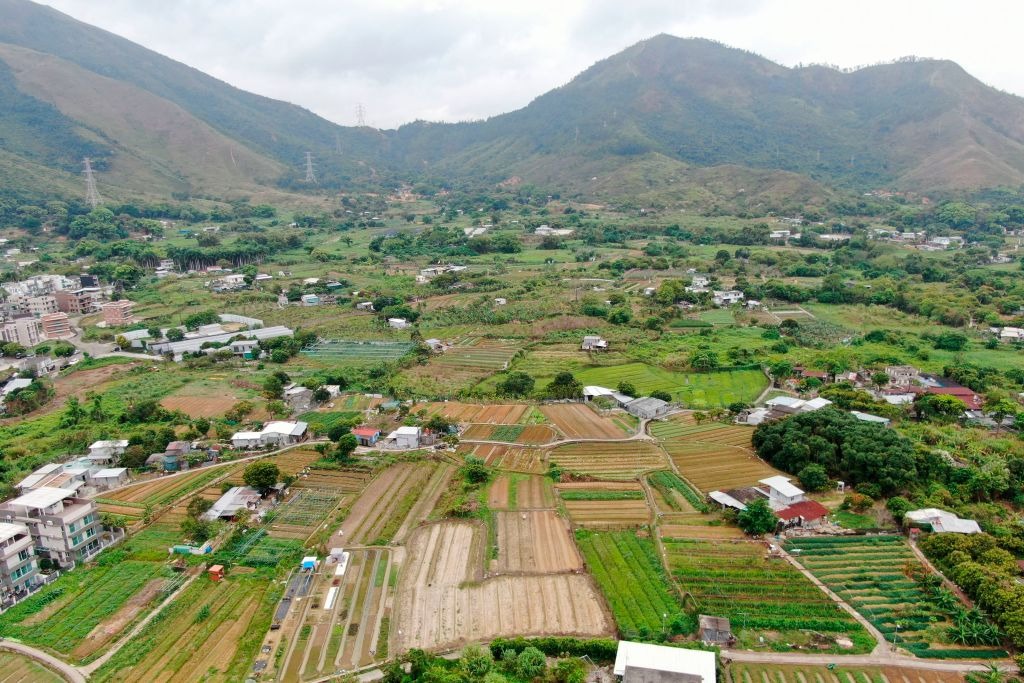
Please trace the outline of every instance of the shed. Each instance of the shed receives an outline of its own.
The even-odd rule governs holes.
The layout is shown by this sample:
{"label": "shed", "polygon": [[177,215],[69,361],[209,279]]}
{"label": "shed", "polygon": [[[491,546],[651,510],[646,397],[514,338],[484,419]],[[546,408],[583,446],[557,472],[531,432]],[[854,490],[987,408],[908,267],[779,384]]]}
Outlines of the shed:
{"label": "shed", "polygon": [[208,575],[211,580],[217,582],[223,580],[225,574],[223,565],[218,564],[216,565],[212,565],[208,570]]}
{"label": "shed", "polygon": [[307,556],[303,557],[300,565],[303,571],[315,571],[319,563],[316,556]]}
{"label": "shed", "polygon": [[671,405],[660,399],[649,397],[645,397],[635,399],[625,404],[624,409],[631,414],[639,418],[646,419],[653,419],[667,414],[671,409]]}
{"label": "shed", "polygon": [[699,615],[699,638],[706,644],[713,645],[727,645],[732,643],[734,639],[731,629],[730,621],[726,618],[706,615]]}
{"label": "shed", "polygon": [[623,683],[646,683],[663,682],[686,683],[716,683],[716,658],[713,652],[626,641],[619,641],[613,672],[616,676],[621,676]]}
{"label": "shed", "polygon": [[352,434],[355,436],[358,443],[363,446],[373,446],[380,437],[381,431],[378,429],[370,427],[357,427],[352,429]]}
{"label": "shed", "polygon": [[798,526],[812,528],[819,526],[831,512],[817,501],[805,500],[776,511],[776,515],[788,526]]}
{"label": "shed", "polygon": [[967,519],[962,519],[953,513],[944,510],[933,508],[928,508],[905,512],[904,520],[918,525],[930,527],[934,533],[954,533],[967,534],[982,533],[980,527],[975,520]]}

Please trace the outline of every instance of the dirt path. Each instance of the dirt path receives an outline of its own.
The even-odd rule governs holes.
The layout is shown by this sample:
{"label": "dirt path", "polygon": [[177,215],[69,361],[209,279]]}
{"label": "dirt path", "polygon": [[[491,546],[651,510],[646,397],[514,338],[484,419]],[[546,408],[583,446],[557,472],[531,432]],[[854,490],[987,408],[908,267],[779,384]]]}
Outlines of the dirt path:
{"label": "dirt path", "polygon": [[42,651],[15,641],[5,639],[0,642],[0,650],[4,650],[27,656],[57,673],[71,683],[86,683],[87,678],[80,670]]}

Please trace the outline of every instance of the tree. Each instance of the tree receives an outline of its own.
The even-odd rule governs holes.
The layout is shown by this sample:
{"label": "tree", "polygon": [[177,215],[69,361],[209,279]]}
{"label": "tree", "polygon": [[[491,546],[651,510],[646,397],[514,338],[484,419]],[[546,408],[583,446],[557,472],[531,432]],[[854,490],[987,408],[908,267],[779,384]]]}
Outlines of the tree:
{"label": "tree", "polygon": [[200,545],[209,539],[213,534],[213,526],[210,522],[192,517],[186,517],[181,523],[180,528],[185,537],[189,538],[195,545]]}
{"label": "tree", "polygon": [[658,399],[667,402],[672,402],[672,395],[667,391],[663,390],[656,390],[650,393],[650,397]]}
{"label": "tree", "polygon": [[466,482],[472,485],[478,485],[484,483],[490,478],[491,472],[483,460],[475,456],[470,455],[465,457],[465,463],[460,469],[460,474]]}
{"label": "tree", "polygon": [[525,679],[530,680],[540,677],[545,673],[546,667],[546,657],[540,650],[532,646],[528,646],[521,651],[516,658],[516,662],[515,667],[517,675]]}
{"label": "tree", "polygon": [[780,384],[787,379],[793,376],[794,370],[791,363],[783,360],[774,363],[769,366],[769,371],[775,384]]}
{"label": "tree", "polygon": [[943,422],[955,421],[967,410],[964,401],[955,396],[942,394],[924,394],[917,397],[913,403],[913,409],[918,420],[933,420]]}
{"label": "tree", "polygon": [[166,337],[168,341],[175,342],[184,340],[185,335],[184,331],[176,327],[172,327],[167,330]]}
{"label": "tree", "polygon": [[196,519],[209,510],[213,505],[213,501],[205,498],[197,497],[193,497],[189,502],[186,509],[187,516],[191,518]]}
{"label": "tree", "polygon": [[757,499],[747,505],[745,510],[740,511],[737,517],[738,526],[747,534],[757,536],[773,532],[777,527],[778,519],[770,507],[767,501],[763,499]]}
{"label": "tree", "polygon": [[516,371],[510,373],[496,385],[497,392],[502,395],[520,397],[526,396],[532,393],[535,385],[535,381],[533,377],[523,372]]}
{"label": "tree", "polygon": [[630,382],[623,380],[618,383],[617,387],[617,391],[628,396],[635,397],[639,395],[638,391],[635,385]]}
{"label": "tree", "polygon": [[890,379],[889,375],[883,371],[884,372],[876,372],[872,374],[871,378],[873,383],[876,387],[881,388],[885,386],[889,383]]}
{"label": "tree", "polygon": [[720,362],[716,353],[708,349],[699,349],[690,355],[689,363],[692,369],[699,372],[705,372],[713,370],[720,366]]}
{"label": "tree", "polygon": [[490,650],[479,645],[470,645],[463,648],[459,664],[468,679],[473,681],[480,680],[489,673],[494,663],[493,657]]}
{"label": "tree", "polygon": [[312,396],[313,400],[319,403],[323,403],[329,400],[331,396],[329,391],[323,387],[319,387],[314,390]]}
{"label": "tree", "polygon": [[582,385],[570,372],[564,371],[557,374],[546,387],[546,394],[553,399],[577,399],[582,397]]}
{"label": "tree", "polygon": [[1016,417],[1021,411],[1020,405],[1008,398],[1003,397],[985,402],[985,409],[990,412],[991,416],[997,423],[1001,423],[1005,417]]}
{"label": "tree", "polygon": [[829,479],[828,474],[824,467],[820,464],[812,463],[803,468],[797,475],[801,483],[808,491],[815,492],[821,491],[827,488],[829,484]]}
{"label": "tree", "polygon": [[356,437],[349,432],[337,440],[335,454],[335,458],[341,462],[347,462],[358,445]]}
{"label": "tree", "polygon": [[915,508],[909,500],[902,496],[895,496],[886,501],[886,508],[893,516],[896,521],[902,523],[905,513]]}
{"label": "tree", "polygon": [[607,320],[612,323],[622,325],[629,323],[632,318],[632,312],[627,308],[623,307],[619,307],[612,310],[608,315]]}
{"label": "tree", "polygon": [[266,494],[269,491],[278,483],[280,471],[277,465],[268,461],[257,461],[247,466],[243,472],[243,480],[245,484],[257,490],[262,494]]}

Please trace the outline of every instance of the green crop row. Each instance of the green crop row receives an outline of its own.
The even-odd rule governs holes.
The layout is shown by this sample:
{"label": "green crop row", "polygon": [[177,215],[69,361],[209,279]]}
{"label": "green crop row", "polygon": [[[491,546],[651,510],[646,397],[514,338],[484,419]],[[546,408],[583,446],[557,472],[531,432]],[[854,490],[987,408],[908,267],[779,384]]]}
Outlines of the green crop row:
{"label": "green crop row", "polygon": [[609,501],[624,500],[642,500],[644,496],[643,492],[638,490],[613,490],[581,489],[569,489],[560,491],[560,495],[563,500],[605,500]]}

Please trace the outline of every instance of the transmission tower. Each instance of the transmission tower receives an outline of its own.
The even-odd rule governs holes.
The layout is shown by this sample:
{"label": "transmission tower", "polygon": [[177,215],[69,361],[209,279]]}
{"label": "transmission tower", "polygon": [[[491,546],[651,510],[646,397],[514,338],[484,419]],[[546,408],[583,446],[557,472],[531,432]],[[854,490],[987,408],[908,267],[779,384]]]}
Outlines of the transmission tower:
{"label": "transmission tower", "polygon": [[357,126],[362,127],[366,125],[365,120],[365,110],[362,104],[360,102],[356,107],[356,112]]}
{"label": "transmission tower", "polygon": [[318,184],[314,170],[311,153],[306,151],[305,158],[305,182],[313,184]]}
{"label": "transmission tower", "polygon": [[97,189],[95,178],[95,173],[91,165],[91,160],[87,157],[83,159],[84,168],[83,173],[85,177],[85,186],[86,184],[85,199],[86,203],[93,209],[98,207],[102,201]]}

